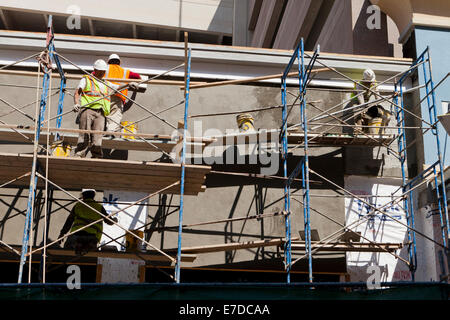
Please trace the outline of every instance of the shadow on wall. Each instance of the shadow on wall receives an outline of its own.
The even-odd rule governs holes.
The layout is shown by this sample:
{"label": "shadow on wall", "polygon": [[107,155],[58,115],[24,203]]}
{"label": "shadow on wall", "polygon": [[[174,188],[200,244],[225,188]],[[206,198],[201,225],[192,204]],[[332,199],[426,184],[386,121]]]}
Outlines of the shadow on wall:
{"label": "shadow on wall", "polygon": [[[11,203],[5,202],[4,198],[0,198],[0,205],[4,205],[4,206],[8,207],[0,222],[0,240],[4,240],[4,234],[7,220],[14,218],[17,215],[22,215],[25,213],[22,211],[18,211],[16,207],[16,205],[22,195],[24,188],[19,188],[16,194],[11,201]],[[17,211],[17,214],[13,214],[13,211]]]}
{"label": "shadow on wall", "polygon": [[[223,21],[226,21],[228,16],[230,17],[230,21],[232,21],[233,15],[233,11],[234,1],[232,0],[220,0],[220,1],[217,5],[217,9],[215,13],[207,30],[210,31],[216,31],[217,27],[215,29],[214,26],[221,25],[223,24]],[[180,10],[181,10],[183,0],[180,0]],[[180,16],[181,16],[181,12],[180,11]]]}
{"label": "shadow on wall", "polygon": [[[258,184],[265,187],[276,188],[284,188],[285,184],[283,168],[283,161],[279,154],[275,157],[277,163],[266,165],[271,167],[278,166],[276,172],[270,178],[259,176],[261,173],[261,168],[265,166],[258,162],[254,163],[250,162],[249,156],[240,154],[237,148],[234,154],[234,162],[226,164],[227,156],[225,151],[220,158],[216,156],[215,160],[220,160],[212,164],[212,172],[207,175],[205,184],[207,188],[248,185]],[[340,149],[324,154],[316,156],[309,156],[310,168],[325,176],[338,184],[343,185],[344,165],[342,155],[342,149]],[[311,188],[316,189],[334,189],[336,188],[316,177],[310,177]],[[288,170],[287,175],[289,176],[292,172],[302,160],[302,156],[295,156],[289,153],[287,165]],[[301,188],[301,173],[297,178],[298,180],[292,182],[291,188]],[[335,168],[331,172],[329,168]]]}

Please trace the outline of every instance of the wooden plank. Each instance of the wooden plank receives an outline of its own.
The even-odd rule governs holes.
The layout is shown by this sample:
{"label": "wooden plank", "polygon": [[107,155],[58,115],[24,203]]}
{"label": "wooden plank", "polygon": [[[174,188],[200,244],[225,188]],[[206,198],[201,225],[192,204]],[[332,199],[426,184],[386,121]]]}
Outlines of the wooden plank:
{"label": "wooden plank", "polygon": [[[393,135],[378,135],[371,137],[361,135],[355,136],[343,134],[332,134],[324,136],[325,135],[314,133],[308,133],[308,139],[314,139],[309,143],[312,145],[334,146],[351,145],[361,145],[378,146],[392,142],[396,137]],[[277,142],[279,138],[279,130],[275,129],[269,129],[271,130],[247,132],[238,132],[226,135],[217,136],[211,137],[219,141],[221,141],[223,145],[229,145],[230,143],[237,144],[242,144],[266,142],[272,142],[272,134]],[[304,143],[304,132],[298,132],[288,131],[288,143],[291,145],[296,145]]]}
{"label": "wooden plank", "polygon": [[145,265],[141,265],[140,267],[139,265],[139,283],[145,283],[145,279],[146,267]]}
{"label": "wooden plank", "polygon": [[[169,183],[163,184],[153,184],[145,185],[137,183],[136,184],[130,183],[129,184],[121,183],[121,181],[94,181],[94,182],[83,180],[73,180],[68,183],[66,179],[61,181],[57,179],[52,179],[50,176],[50,180],[54,183],[65,189],[72,190],[80,190],[88,186],[100,191],[112,189],[116,190],[129,191],[153,193],[158,191],[169,185]],[[185,193],[189,195],[196,195],[200,192],[205,192],[205,187],[201,184],[192,184],[186,181],[185,188]],[[29,177],[26,177],[8,185],[8,187],[29,187]],[[165,194],[180,194],[180,188],[178,185],[161,192]],[[8,176],[1,175],[0,178],[0,182],[4,183],[13,179],[17,176],[14,175]],[[38,188],[44,188],[44,182],[42,179],[38,179]]]}
{"label": "wooden plank", "polygon": [[[172,174],[176,177],[181,168],[180,164],[147,161],[104,159],[65,157],[57,157],[51,156],[49,159],[49,166],[61,164],[65,166],[71,165],[79,167],[90,167],[99,168],[99,171],[103,171],[107,168],[116,170],[122,172],[126,169],[139,169],[146,170],[147,174],[164,175]],[[5,164],[12,165],[19,162],[28,165],[32,162],[32,154],[21,154],[1,153],[0,151],[0,163]],[[210,166],[198,165],[192,165],[186,164],[186,172],[208,173],[210,170]],[[45,156],[38,156],[38,160],[45,162]]]}
{"label": "wooden plank", "polygon": [[[149,192],[155,192],[180,179],[181,171],[179,164],[116,160],[102,159],[89,159],[54,157],[49,157],[49,179],[64,189],[80,189],[89,186],[98,190],[110,189]],[[0,153],[0,181],[9,181],[29,171],[32,163],[32,155],[24,154],[10,154]],[[211,168],[207,166],[186,165],[186,174],[185,189],[187,194],[192,195],[204,191],[203,185],[207,174]],[[165,191],[164,193],[180,193],[180,187],[176,186]],[[27,179],[22,179],[15,182],[14,185],[24,186],[28,184]],[[45,170],[45,157],[40,155],[39,159],[43,169]],[[38,180],[42,184],[42,178]]]}
{"label": "wooden plank", "polygon": [[[105,149],[128,150],[145,151],[159,152],[164,151],[168,153],[172,152],[173,148],[177,145],[176,141],[153,139],[147,139],[143,140],[138,138],[134,139],[128,139],[118,138],[112,139],[105,137],[102,140],[102,148]],[[20,143],[33,144],[34,133],[23,133],[27,138],[13,131],[5,132],[0,130],[0,141],[15,142]],[[199,142],[187,142],[187,152],[192,153],[198,150],[202,152],[207,144]],[[73,148],[77,145],[78,135],[65,135],[60,137],[60,141],[69,144]],[[45,146],[47,142],[47,132],[41,132],[39,142],[40,144]],[[49,139],[50,147],[55,140],[55,134],[50,134]]]}
{"label": "wooden plank", "polygon": [[[86,254],[82,257],[95,257],[123,259],[141,259],[145,261],[154,261],[169,262],[168,258],[160,254],[149,253],[143,252],[134,253],[130,252],[98,251],[91,251]],[[65,256],[76,257],[75,252],[72,250],[51,248],[47,248],[47,255],[58,256]],[[181,254],[181,261],[186,262],[194,262],[196,258],[196,255],[188,254]]]}
{"label": "wooden plank", "polygon": [[[124,132],[115,132],[96,130],[85,130],[73,128],[57,128],[51,127],[48,132],[55,133],[73,133],[77,134],[84,133],[92,133],[106,135],[113,135],[116,137],[129,136],[133,136],[137,138],[156,139],[177,142],[172,140],[172,136],[163,134],[138,133]],[[20,136],[16,131],[23,133],[27,135],[31,135],[32,139],[34,136],[34,126],[28,126],[24,127],[19,125],[10,125],[0,124],[0,129],[9,129],[10,132]],[[213,139],[201,137],[188,137],[187,140],[189,142],[196,142],[208,144],[216,141]],[[47,134],[47,127],[41,131],[41,134]],[[8,130],[3,130],[6,135]]]}
{"label": "wooden plank", "polygon": [[101,278],[102,274],[103,266],[102,264],[97,264],[96,269],[96,283],[101,283]]}
{"label": "wooden plank", "polygon": [[[181,251],[184,253],[198,254],[203,253],[208,253],[256,248],[270,246],[279,246],[285,243],[285,238],[278,238],[280,239],[262,240],[235,243],[231,243],[212,245],[208,245],[182,248]],[[384,250],[370,243],[354,243],[335,242],[326,244],[318,250],[325,251],[333,251],[344,252],[348,251],[367,252],[385,252]],[[379,245],[391,252],[403,247],[403,243],[379,243]],[[293,241],[292,245],[292,249],[301,250],[305,251],[305,245],[304,241],[299,241],[299,236],[291,239]],[[323,245],[316,241],[312,241],[312,245]],[[172,252],[177,249],[170,249],[165,252]]]}
{"label": "wooden plank", "polygon": [[[319,242],[311,241],[312,246],[317,246],[318,251],[343,252],[387,252],[385,251],[392,252],[402,248],[404,244],[400,243],[377,243],[376,245],[372,243],[350,242],[337,242],[329,243],[324,245]],[[305,242],[294,242],[290,245],[292,250],[305,251],[306,249]],[[324,246],[320,248],[319,246]]]}
{"label": "wooden plank", "polygon": [[[111,181],[111,183],[118,183],[123,185],[133,187],[137,182],[141,187],[149,186],[168,185],[180,179],[179,175],[171,177],[167,176],[152,176],[138,173],[134,174],[118,172],[103,172],[75,170],[68,168],[60,170],[49,169],[49,179],[57,183],[57,181],[74,180],[72,181],[78,180],[84,183],[90,183],[95,184],[99,181]],[[0,176],[13,178],[22,175],[30,170],[30,167],[16,167],[0,166]],[[186,186],[198,185],[199,188],[204,183],[206,176],[204,175],[197,176],[186,176]]]}
{"label": "wooden plank", "polygon": [[[50,181],[64,188],[76,189],[79,187],[85,188],[87,186],[94,186],[98,189],[110,189],[112,188],[125,191],[129,189],[136,190],[154,190],[156,191],[165,187],[170,184],[175,182],[180,179],[175,178],[158,181],[156,181],[149,179],[143,179],[149,181],[140,181],[135,179],[133,180],[126,176],[115,177],[114,175],[108,176],[97,176],[94,178],[84,178],[77,175],[69,175],[62,173],[56,176],[51,174],[49,177]],[[190,192],[193,191],[200,191],[203,185],[204,180],[186,180],[185,185],[185,189]],[[5,182],[14,179],[22,174],[22,172],[15,171],[8,174],[0,174],[0,181]],[[15,181],[15,185],[26,185],[30,182],[26,178]],[[180,188],[176,186],[167,190],[177,190]]]}
{"label": "wooden plank", "polygon": [[[82,255],[81,258],[96,258],[101,257],[106,258],[129,259],[141,259],[145,261],[151,261],[170,262],[170,260],[165,256],[155,251],[134,252],[112,251],[105,250],[101,251],[91,251],[86,254]],[[52,247],[47,248],[47,252],[48,256],[52,256],[52,263],[58,260],[57,257],[80,257],[75,254],[74,250],[65,249],[60,247]],[[181,254],[181,261],[186,262],[194,262],[198,256],[192,254]],[[16,260],[20,260],[18,259],[21,258],[14,253],[8,251],[7,255],[12,257]],[[12,245],[10,246],[19,251],[21,250],[21,245]],[[40,255],[37,254],[32,256],[34,258]]]}
{"label": "wooden plank", "polygon": [[[129,175],[131,176],[136,175],[150,177],[156,181],[161,178],[181,178],[181,173],[172,168],[169,170],[165,169],[157,170],[153,170],[136,166],[136,168],[125,168],[119,172],[123,175]],[[74,165],[66,165],[60,163],[56,164],[49,164],[49,171],[53,172],[68,171],[78,173],[88,173],[86,172],[98,173],[99,171],[97,167],[82,167]],[[191,169],[186,174],[186,178],[192,180],[202,180],[205,178],[206,172],[201,170],[196,171]],[[113,168],[105,167],[105,169],[101,171],[101,174],[116,174],[118,170],[117,168]],[[45,164],[43,160],[41,164],[43,169],[45,169]],[[16,165],[12,164],[11,163],[10,167],[12,168]]]}
{"label": "wooden plank", "polygon": [[[181,251],[185,253],[189,253],[193,254],[218,252],[227,251],[255,248],[270,246],[277,246],[285,243],[285,238],[278,238],[280,239],[261,240],[244,242],[236,243],[231,243],[212,245],[208,245],[192,247],[182,248]],[[170,249],[164,251],[168,252],[172,252],[178,250],[174,248],[175,249]],[[292,240],[296,240],[301,239],[298,237],[293,237]]]}

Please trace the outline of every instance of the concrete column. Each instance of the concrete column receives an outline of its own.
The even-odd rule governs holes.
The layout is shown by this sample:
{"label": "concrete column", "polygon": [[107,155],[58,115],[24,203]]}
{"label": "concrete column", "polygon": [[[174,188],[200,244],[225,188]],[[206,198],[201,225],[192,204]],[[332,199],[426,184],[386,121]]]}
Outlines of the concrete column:
{"label": "concrete column", "polygon": [[305,40],[309,34],[322,4],[323,0],[289,0],[286,6],[279,29],[276,36],[273,48],[284,49],[293,49],[303,36]]}
{"label": "concrete column", "polygon": [[248,46],[250,41],[250,35],[248,29],[248,18],[249,0],[234,0],[233,15],[233,43],[232,41],[233,46]]}
{"label": "concrete column", "polygon": [[262,47],[267,48],[271,47],[279,21],[281,17],[282,11],[285,4],[286,0],[267,0],[262,3],[261,9],[255,29],[252,41],[252,46],[257,47]]}
{"label": "concrete column", "polygon": [[353,53],[353,40],[352,23],[351,0],[341,0],[339,1],[335,1],[330,13],[327,18],[315,45],[320,44],[322,52],[345,53]]}

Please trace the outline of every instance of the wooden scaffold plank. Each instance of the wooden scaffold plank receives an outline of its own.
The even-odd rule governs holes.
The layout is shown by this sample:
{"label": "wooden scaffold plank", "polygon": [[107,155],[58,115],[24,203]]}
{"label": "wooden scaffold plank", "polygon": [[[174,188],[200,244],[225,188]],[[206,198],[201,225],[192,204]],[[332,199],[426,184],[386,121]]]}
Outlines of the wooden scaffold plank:
{"label": "wooden scaffold plank", "polygon": [[[89,187],[99,190],[111,189],[118,190],[144,192],[154,192],[180,179],[180,165],[171,163],[161,163],[141,161],[130,161],[106,159],[59,157],[50,156],[48,160],[49,170],[49,179],[55,183],[65,188],[74,190]],[[0,153],[0,182],[10,180],[29,171],[32,163],[32,155],[26,154],[16,154]],[[186,183],[185,188],[186,194],[195,195],[205,190],[204,183],[206,175],[210,170],[210,166],[186,165]],[[181,191],[177,185],[163,192],[177,194]],[[26,186],[29,182],[22,178],[13,184],[17,186]],[[37,156],[43,170],[45,170],[45,156]]]}

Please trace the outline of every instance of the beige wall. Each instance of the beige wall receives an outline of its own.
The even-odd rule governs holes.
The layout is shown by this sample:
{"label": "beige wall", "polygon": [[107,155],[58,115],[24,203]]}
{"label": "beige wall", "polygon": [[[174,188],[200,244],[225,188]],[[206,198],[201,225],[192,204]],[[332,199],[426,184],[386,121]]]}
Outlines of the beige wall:
{"label": "beige wall", "polygon": [[191,0],[187,1],[181,0],[137,0],[131,1],[111,0],[103,5],[87,0],[60,0],[56,1],[52,0],[42,0],[38,1],[28,0],[12,1],[4,0],[0,0],[0,9],[16,10],[68,16],[68,8],[75,5],[79,7],[83,18],[95,19],[109,21],[118,21],[132,24],[157,26],[171,28],[187,29],[201,31],[207,31],[221,34],[232,35],[233,13],[233,0]]}

